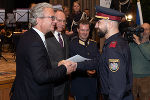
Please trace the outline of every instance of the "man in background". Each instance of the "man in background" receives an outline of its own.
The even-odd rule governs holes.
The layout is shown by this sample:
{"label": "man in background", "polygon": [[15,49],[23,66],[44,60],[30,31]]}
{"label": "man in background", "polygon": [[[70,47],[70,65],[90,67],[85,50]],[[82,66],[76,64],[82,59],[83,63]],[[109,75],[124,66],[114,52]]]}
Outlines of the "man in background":
{"label": "man in background", "polygon": [[145,29],[144,30],[143,34],[142,32],[141,34],[141,40],[138,36],[134,35],[133,34],[134,40],[134,42],[132,43],[130,43],[130,47],[132,59],[133,78],[133,90],[134,100],[137,100],[137,96],[139,96],[139,99],[142,100],[149,100],[150,98],[150,43],[149,39],[150,33],[150,25],[148,23],[144,23],[144,24],[140,26]]}
{"label": "man in background", "polygon": [[[99,50],[98,50],[96,42],[90,39],[89,40],[90,25],[89,21],[85,20],[80,20],[77,27],[78,36],[74,37],[71,42],[70,45],[70,56],[72,56],[79,55],[86,58],[91,59],[91,60],[84,62],[80,62],[83,63],[83,64],[88,62],[88,66],[87,64],[86,67],[89,67],[89,70],[84,70],[81,68],[75,72],[71,74],[71,94],[74,96],[75,100],[95,100],[99,99],[97,97],[98,92],[97,89],[97,72],[96,70],[99,65],[98,66],[98,61],[100,54]],[[81,66],[78,62],[78,67],[82,67]],[[95,69],[94,70],[90,70],[90,69],[91,68]]]}
{"label": "man in background", "polygon": [[[68,48],[69,44],[67,43],[69,43],[69,39],[64,32],[65,32],[64,29],[65,31],[66,18],[64,12],[60,10],[56,10],[56,11],[55,15],[56,19],[55,31],[52,33],[47,33],[46,36],[47,47],[51,63],[53,69],[55,69],[59,66],[57,65],[59,61],[67,59],[69,56],[69,52]],[[61,79],[56,82],[55,81],[54,88],[54,100],[68,100],[69,87],[68,76],[66,75],[65,77]]]}

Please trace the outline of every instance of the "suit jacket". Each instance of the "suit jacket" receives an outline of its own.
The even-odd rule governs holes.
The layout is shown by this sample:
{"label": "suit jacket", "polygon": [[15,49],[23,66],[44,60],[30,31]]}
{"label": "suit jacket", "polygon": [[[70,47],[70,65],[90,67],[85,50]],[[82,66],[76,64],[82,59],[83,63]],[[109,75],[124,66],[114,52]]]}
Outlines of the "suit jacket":
{"label": "suit jacket", "polygon": [[[69,39],[63,32],[62,35],[64,43],[64,47],[62,48],[60,44],[57,40],[53,34],[54,33],[50,33],[50,32],[46,34],[46,37],[47,47],[50,59],[52,66],[52,68],[56,68],[59,61],[67,59],[69,56],[69,47],[67,46],[69,46],[68,42],[69,44]],[[65,94],[64,93],[64,91],[68,89],[66,88],[65,88],[67,84],[67,75],[66,77],[56,82],[55,81],[54,96]]]}
{"label": "suit jacket", "polygon": [[30,30],[26,32],[21,36],[20,41],[17,47],[16,56],[16,76],[12,89],[12,93],[11,100],[53,100],[53,96],[52,98],[53,92],[53,83],[66,75],[66,68],[63,66],[57,67],[56,69],[52,69],[48,54],[43,42],[37,32],[32,29],[30,29]]}

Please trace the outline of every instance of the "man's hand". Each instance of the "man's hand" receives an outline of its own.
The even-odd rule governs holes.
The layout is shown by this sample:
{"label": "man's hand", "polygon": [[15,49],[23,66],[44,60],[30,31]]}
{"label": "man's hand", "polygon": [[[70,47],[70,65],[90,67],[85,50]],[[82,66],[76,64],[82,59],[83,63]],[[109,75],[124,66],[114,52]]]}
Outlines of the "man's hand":
{"label": "man's hand", "polygon": [[141,44],[139,37],[137,35],[133,34],[134,39],[132,39],[136,42],[134,43],[137,43],[138,45]]}
{"label": "man's hand", "polygon": [[74,71],[76,71],[77,65],[77,63],[71,61],[65,60],[63,60],[59,62],[58,65],[58,66],[63,65],[65,66],[67,70],[67,74],[69,74],[73,72]]}

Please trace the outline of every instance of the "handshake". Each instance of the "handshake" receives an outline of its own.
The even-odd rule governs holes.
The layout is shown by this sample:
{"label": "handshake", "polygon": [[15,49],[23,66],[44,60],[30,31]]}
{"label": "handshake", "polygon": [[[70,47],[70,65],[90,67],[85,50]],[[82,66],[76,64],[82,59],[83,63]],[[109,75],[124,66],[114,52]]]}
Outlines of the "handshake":
{"label": "handshake", "polygon": [[58,65],[58,66],[63,65],[66,67],[67,71],[66,75],[67,74],[69,74],[75,71],[76,71],[77,65],[77,63],[67,60],[63,60],[59,62]]}

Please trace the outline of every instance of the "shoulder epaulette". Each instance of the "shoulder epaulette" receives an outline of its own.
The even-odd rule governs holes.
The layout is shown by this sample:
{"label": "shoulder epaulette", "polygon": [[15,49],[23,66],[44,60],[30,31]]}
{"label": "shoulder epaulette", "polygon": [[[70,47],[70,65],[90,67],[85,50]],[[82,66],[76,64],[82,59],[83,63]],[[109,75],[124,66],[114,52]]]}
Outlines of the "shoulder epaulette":
{"label": "shoulder epaulette", "polygon": [[96,42],[96,41],[92,39],[89,39],[89,41],[97,43]]}

